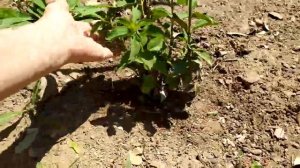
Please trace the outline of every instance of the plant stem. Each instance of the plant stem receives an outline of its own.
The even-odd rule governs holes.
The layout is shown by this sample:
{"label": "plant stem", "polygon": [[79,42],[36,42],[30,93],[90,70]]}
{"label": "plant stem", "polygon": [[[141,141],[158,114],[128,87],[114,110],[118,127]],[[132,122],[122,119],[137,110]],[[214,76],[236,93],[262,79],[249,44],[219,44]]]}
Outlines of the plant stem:
{"label": "plant stem", "polygon": [[191,42],[191,29],[192,15],[192,9],[193,11],[192,6],[192,0],[188,0],[188,16],[189,14],[188,19],[188,33],[187,31],[188,37],[188,44],[192,43]]}
{"label": "plant stem", "polygon": [[191,42],[191,28],[192,24],[191,26],[192,18],[192,0],[188,0],[188,16],[189,14],[188,21],[188,33],[187,31],[188,37],[188,55],[191,56],[191,50],[190,46]]}
{"label": "plant stem", "polygon": [[[170,58],[172,56],[172,52],[174,43],[174,36],[173,38],[174,30],[174,22],[172,18],[171,20],[171,25],[170,40],[169,54]],[[174,13],[174,0],[170,0],[170,4],[172,17],[173,17]]]}
{"label": "plant stem", "polygon": [[145,4],[144,6],[145,1],[144,0],[140,0],[140,3],[143,17],[145,17],[145,8],[144,10]]}

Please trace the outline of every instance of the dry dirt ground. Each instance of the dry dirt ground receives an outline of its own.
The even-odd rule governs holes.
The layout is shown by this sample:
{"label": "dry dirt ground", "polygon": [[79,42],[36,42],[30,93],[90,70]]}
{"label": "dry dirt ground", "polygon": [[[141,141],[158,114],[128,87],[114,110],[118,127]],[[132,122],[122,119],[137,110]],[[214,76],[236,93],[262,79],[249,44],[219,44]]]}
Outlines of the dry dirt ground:
{"label": "dry dirt ground", "polygon": [[[195,38],[199,40],[199,44],[206,48],[215,55],[215,66],[211,68],[206,68],[199,84],[200,90],[196,97],[183,93],[172,93],[167,110],[160,113],[151,106],[142,106],[137,103],[138,97],[135,93],[135,89],[126,87],[130,81],[120,78],[113,70],[113,63],[69,65],[48,76],[48,98],[39,103],[36,116],[31,119],[26,117],[1,128],[0,139],[0,167],[34,167],[38,161],[42,167],[78,167],[82,168],[91,167],[124,167],[128,162],[129,154],[138,154],[129,158],[137,162],[142,161],[137,167],[149,167],[166,168],[177,167],[182,168],[189,167],[196,168],[201,167],[224,168],[243,167],[248,168],[256,160],[266,168],[291,167],[293,160],[300,155],[300,52],[297,48],[300,44],[300,0],[201,0],[199,10],[205,12],[214,17],[220,22],[219,26],[202,30]],[[0,113],[22,109],[30,97],[30,90],[25,89],[1,102],[0,103]],[[27,129],[32,130],[38,130],[38,135],[29,148],[19,154],[15,154],[15,148],[18,143],[23,140]],[[271,16],[268,12],[278,12],[281,16]],[[75,151],[71,147],[72,141],[76,143]]]}

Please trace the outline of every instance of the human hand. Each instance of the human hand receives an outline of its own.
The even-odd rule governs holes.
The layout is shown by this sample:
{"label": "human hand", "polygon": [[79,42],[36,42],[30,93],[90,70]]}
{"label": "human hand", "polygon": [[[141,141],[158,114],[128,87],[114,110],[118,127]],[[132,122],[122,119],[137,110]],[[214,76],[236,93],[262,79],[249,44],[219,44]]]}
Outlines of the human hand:
{"label": "human hand", "polygon": [[38,27],[37,32],[42,33],[45,39],[44,41],[51,51],[49,51],[54,58],[52,59],[56,60],[58,65],[68,63],[86,62],[99,61],[112,57],[113,53],[108,49],[97,43],[90,37],[91,26],[85,22],[75,21],[69,12],[69,8],[66,0],[48,0],[46,9],[44,14],[42,18],[34,24]]}

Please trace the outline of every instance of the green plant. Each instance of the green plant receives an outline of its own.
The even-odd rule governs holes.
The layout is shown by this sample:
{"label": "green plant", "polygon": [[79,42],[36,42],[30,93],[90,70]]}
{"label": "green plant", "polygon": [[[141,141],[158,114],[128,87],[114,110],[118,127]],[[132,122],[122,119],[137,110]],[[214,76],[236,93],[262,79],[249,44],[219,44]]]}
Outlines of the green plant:
{"label": "green plant", "polygon": [[[163,101],[167,96],[168,91],[174,89],[183,89],[190,85],[195,75],[201,68],[203,60],[212,66],[212,59],[208,53],[202,49],[198,48],[192,36],[197,29],[218,24],[213,19],[205,14],[195,11],[197,4],[197,0],[177,0],[177,3],[172,0],[163,1],[143,0],[117,0],[110,4],[102,4],[90,6],[86,6],[82,4],[77,0],[68,0],[70,11],[76,20],[85,20],[94,22],[92,33],[100,32],[105,35],[107,40],[111,42],[116,41],[125,44],[124,50],[121,55],[119,70],[129,68],[135,71],[139,81],[139,87],[143,94],[148,95],[156,100]],[[30,22],[36,21],[42,14],[46,5],[43,0],[32,0],[24,7],[19,7],[18,11],[10,9],[0,9],[1,27],[11,27]],[[187,8],[187,12],[175,12],[180,8]]]}
{"label": "green plant", "polygon": [[[198,29],[207,26],[217,24],[211,17],[196,11],[193,11],[197,5],[196,1],[190,0],[178,0],[177,3],[170,0],[164,6],[148,5],[153,3],[153,1],[145,0],[123,0],[117,2],[116,9],[122,12],[129,11],[128,15],[125,14],[112,20],[102,20],[98,22],[107,23],[111,30],[107,35],[107,40],[111,41],[118,39],[128,44],[127,49],[123,52],[119,67],[121,69],[128,67],[135,71],[140,80],[139,86],[144,94],[149,95],[153,98],[157,98],[163,101],[166,97],[168,90],[182,88],[190,84],[193,78],[193,73],[201,69],[201,60],[205,61],[211,66],[212,60],[209,54],[203,50],[197,47],[191,35]],[[175,13],[173,9],[179,5],[188,7],[188,13]],[[100,30],[102,30],[102,24],[98,24]]]}

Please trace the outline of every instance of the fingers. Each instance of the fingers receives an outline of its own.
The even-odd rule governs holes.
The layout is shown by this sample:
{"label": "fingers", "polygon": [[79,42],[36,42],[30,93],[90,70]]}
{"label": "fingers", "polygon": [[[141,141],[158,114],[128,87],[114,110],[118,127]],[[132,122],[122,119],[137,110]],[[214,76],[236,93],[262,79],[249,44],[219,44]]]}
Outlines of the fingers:
{"label": "fingers", "polygon": [[102,61],[109,58],[113,57],[113,53],[107,48],[95,42],[92,38],[88,38],[84,37],[81,41],[82,41],[80,45],[78,47],[77,45],[77,50],[76,52],[77,54],[72,55],[71,62],[76,62],[74,63],[83,62],[87,62]]}
{"label": "fingers", "polygon": [[97,57],[103,59],[105,59],[113,57],[113,54],[108,48],[104,47],[101,45],[97,43],[92,39],[90,38],[86,38],[85,43],[87,45],[87,49],[86,47],[88,53],[91,57],[95,57],[95,58]]}

